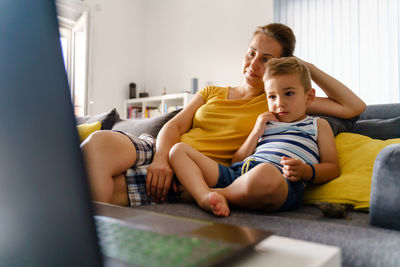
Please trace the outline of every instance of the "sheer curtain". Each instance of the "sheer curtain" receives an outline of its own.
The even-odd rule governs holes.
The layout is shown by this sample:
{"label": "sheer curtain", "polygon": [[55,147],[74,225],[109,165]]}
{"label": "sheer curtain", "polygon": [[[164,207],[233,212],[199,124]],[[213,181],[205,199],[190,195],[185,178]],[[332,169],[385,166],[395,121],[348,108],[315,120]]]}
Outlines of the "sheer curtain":
{"label": "sheer curtain", "polygon": [[[274,20],[285,24],[291,27],[296,35],[297,41],[295,55],[316,65],[345,84],[364,100],[367,104],[394,103],[400,102],[399,70],[399,48],[400,42],[399,29],[400,19],[399,21],[400,5],[398,0],[274,0]],[[317,95],[324,95],[321,90],[317,87]]]}

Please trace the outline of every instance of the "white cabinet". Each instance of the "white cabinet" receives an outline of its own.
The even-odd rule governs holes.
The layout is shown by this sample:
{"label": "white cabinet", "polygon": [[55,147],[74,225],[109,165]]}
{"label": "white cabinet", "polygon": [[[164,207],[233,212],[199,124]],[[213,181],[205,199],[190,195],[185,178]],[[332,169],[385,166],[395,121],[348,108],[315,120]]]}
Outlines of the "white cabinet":
{"label": "white cabinet", "polygon": [[123,118],[135,117],[138,118],[147,118],[166,113],[174,109],[186,106],[195,94],[187,93],[178,93],[176,94],[169,94],[158,96],[147,97],[141,98],[128,99],[124,101],[124,111]]}

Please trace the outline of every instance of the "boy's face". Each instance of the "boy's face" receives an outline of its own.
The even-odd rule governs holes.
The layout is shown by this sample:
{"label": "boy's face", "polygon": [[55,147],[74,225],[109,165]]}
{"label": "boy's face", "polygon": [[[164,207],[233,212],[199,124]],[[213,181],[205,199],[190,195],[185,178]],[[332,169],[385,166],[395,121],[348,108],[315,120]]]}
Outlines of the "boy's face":
{"label": "boy's face", "polygon": [[269,111],[273,113],[280,122],[292,122],[301,120],[306,117],[306,110],[308,106],[313,100],[315,96],[315,90],[311,89],[306,93],[302,84],[301,85],[299,74],[295,73],[293,74],[275,75],[265,80],[265,90],[268,102]]}

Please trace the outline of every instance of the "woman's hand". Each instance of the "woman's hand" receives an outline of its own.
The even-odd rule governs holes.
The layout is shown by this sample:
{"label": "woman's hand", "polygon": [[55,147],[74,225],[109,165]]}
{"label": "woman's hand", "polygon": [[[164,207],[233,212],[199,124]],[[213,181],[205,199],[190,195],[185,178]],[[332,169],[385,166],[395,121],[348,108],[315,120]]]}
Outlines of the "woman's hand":
{"label": "woman's hand", "polygon": [[297,60],[301,61],[305,66],[306,64],[306,66],[309,70],[311,72],[310,68],[312,68],[312,64],[306,61],[305,61],[298,57],[294,56]]}
{"label": "woman's hand", "polygon": [[302,62],[306,65],[310,72],[312,80],[323,90],[327,97],[316,97],[309,107],[307,109],[307,114],[314,114],[327,115],[346,119],[354,117],[360,114],[364,111],[366,104],[346,86],[331,76],[321,70],[314,65],[298,58]]}
{"label": "woman's hand", "polygon": [[204,104],[204,100],[200,95],[196,94],[186,107],[164,125],[157,136],[156,147],[156,151],[152,163],[148,166],[146,181],[146,193],[151,196],[154,201],[159,202],[164,201],[172,184],[174,192],[177,192],[176,184],[173,180],[173,170],[169,163],[169,152],[172,146],[178,142],[179,142],[181,135],[190,129],[193,121],[194,114],[200,106]]}
{"label": "woman's hand", "polygon": [[164,201],[172,184],[173,184],[173,189],[175,192],[177,191],[176,184],[172,182],[174,173],[168,161],[168,157],[160,156],[156,153],[151,164],[149,166],[147,170],[146,185],[146,189],[147,195],[151,196],[154,201],[158,203]]}

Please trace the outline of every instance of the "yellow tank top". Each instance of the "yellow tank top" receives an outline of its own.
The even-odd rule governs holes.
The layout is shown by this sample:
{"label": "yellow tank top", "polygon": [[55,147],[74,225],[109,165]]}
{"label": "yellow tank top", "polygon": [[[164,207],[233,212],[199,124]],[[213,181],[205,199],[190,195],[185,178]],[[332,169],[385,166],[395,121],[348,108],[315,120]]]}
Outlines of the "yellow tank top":
{"label": "yellow tank top", "polygon": [[258,115],[268,110],[267,102],[265,94],[255,97],[247,99],[233,100],[227,99],[228,93],[230,87],[224,87],[208,86],[197,93],[206,101],[196,112],[193,121],[192,128],[186,133],[181,136],[181,141],[190,145],[207,156],[224,165],[230,165],[233,154],[235,153],[244,142],[253,128]]}

